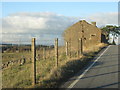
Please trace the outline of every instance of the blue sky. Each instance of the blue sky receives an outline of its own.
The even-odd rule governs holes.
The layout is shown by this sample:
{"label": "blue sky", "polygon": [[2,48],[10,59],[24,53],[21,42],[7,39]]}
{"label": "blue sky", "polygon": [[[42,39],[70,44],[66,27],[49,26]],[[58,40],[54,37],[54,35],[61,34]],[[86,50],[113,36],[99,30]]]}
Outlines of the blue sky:
{"label": "blue sky", "polygon": [[2,5],[2,16],[0,16],[0,19],[2,19],[2,27],[3,25],[2,32],[2,37],[4,38],[3,41],[8,43],[12,42],[17,43],[20,41],[22,41],[24,43],[29,41],[30,42],[32,37],[36,37],[38,41],[42,41],[39,43],[43,43],[54,44],[54,40],[55,38],[59,38],[59,40],[63,40],[62,38],[62,34],[66,28],[67,28],[78,21],[84,19],[90,23],[92,22],[90,21],[96,21],[98,27],[104,26],[107,25],[117,25],[118,21],[117,14],[118,16],[118,3],[116,2],[3,2]]}
{"label": "blue sky", "polygon": [[46,12],[44,11],[52,12],[60,14],[67,16],[87,16],[94,13],[107,12],[117,12],[118,10],[118,3],[116,2],[4,2],[3,4],[2,2],[3,8],[3,14],[2,12],[3,17],[7,16],[13,13],[20,12]]}

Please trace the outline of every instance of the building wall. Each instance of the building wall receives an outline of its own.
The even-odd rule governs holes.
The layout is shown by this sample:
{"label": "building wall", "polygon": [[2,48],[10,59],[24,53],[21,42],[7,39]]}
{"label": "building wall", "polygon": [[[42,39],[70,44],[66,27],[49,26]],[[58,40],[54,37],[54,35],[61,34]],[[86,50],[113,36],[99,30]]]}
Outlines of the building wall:
{"label": "building wall", "polygon": [[91,47],[89,46],[93,45],[97,44],[101,42],[101,30],[97,28],[97,27],[86,22],[83,22],[84,35],[85,39],[84,42],[85,40],[84,44],[86,48]]}
{"label": "building wall", "polygon": [[78,46],[78,39],[82,37],[82,32],[81,34],[82,26],[78,24],[80,24],[80,22],[77,22],[77,23],[73,25],[66,30],[64,34],[64,37],[65,41],[69,42],[67,43],[71,43],[72,48],[71,46],[72,50],[76,50]]}
{"label": "building wall", "polygon": [[[74,50],[78,49],[78,45],[80,45],[80,42],[77,40],[83,38],[83,43],[84,47],[88,48],[92,45],[93,45],[97,44],[101,42],[101,30],[99,29],[94,25],[92,25],[88,23],[84,20],[80,21],[71,26],[66,30],[65,29],[64,36],[65,41],[70,42],[71,42],[71,48]],[[83,31],[85,32],[82,32]]]}

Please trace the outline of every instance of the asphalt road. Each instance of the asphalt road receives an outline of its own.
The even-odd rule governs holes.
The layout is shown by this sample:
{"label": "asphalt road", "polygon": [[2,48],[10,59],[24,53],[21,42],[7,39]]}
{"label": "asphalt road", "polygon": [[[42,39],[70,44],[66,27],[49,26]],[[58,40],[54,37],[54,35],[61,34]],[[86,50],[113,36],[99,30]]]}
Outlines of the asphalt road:
{"label": "asphalt road", "polygon": [[[96,59],[91,62],[83,71],[81,71],[72,78],[70,79],[61,86],[61,88],[66,88],[70,89],[77,88],[118,88],[118,87],[120,83],[118,80],[118,74],[120,71],[118,69],[118,55],[119,57],[118,50],[118,46],[116,45],[111,45],[106,48],[101,52],[99,54],[96,58]],[[93,61],[97,60],[96,61],[96,62]],[[87,71],[85,70],[88,69]],[[94,65],[91,65],[92,64]]]}

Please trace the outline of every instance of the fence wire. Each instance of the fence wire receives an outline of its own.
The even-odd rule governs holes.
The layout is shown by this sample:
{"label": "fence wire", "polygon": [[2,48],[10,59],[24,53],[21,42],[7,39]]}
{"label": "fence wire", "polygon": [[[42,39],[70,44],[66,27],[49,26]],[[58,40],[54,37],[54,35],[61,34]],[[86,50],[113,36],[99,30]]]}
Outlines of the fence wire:
{"label": "fence wire", "polygon": [[[58,38],[58,45],[57,50],[58,48],[58,53],[57,57],[58,59],[58,63],[56,60],[56,51],[55,40],[43,40],[37,39],[35,43],[36,43],[35,48],[36,46],[36,57],[35,55],[36,61],[36,76],[37,82],[41,83],[43,79],[49,74],[53,73],[52,69],[53,70],[57,65],[55,64],[58,64],[58,67],[66,63],[70,58],[74,58],[78,57],[77,54],[78,50],[73,48],[72,47],[69,42],[67,46],[66,44],[67,43],[63,41],[63,38],[61,39]],[[2,49],[2,69],[8,69],[15,66],[18,68],[19,67],[23,68],[21,69],[17,70],[20,71],[25,70],[23,76],[26,72],[26,78],[21,78],[25,81],[30,81],[30,86],[32,83],[31,77],[32,77],[31,71],[32,57],[31,44],[31,40],[28,41],[23,41],[22,40],[20,44],[19,42],[21,41],[8,41],[8,42],[12,42],[12,44],[3,44]],[[4,76],[3,78],[3,86],[7,86],[7,81],[6,83]],[[9,82],[8,87],[13,87],[15,86],[13,85],[10,86],[10,84]],[[19,83],[22,82],[18,80],[16,83]],[[14,70],[13,72],[11,68],[11,73],[14,73]],[[19,78],[16,76],[14,76],[14,78]],[[9,81],[12,80],[11,78]],[[20,87],[19,85],[18,87]],[[42,43],[43,42],[45,43]]]}

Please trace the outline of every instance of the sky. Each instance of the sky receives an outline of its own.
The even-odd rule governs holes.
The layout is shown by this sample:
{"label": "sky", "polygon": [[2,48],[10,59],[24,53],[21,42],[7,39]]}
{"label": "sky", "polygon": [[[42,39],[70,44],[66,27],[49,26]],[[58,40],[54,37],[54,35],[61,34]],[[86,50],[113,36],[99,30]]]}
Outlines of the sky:
{"label": "sky", "polygon": [[3,3],[3,14],[2,12],[3,17],[5,16],[9,16],[7,15],[18,12],[46,12],[44,11],[52,12],[60,14],[67,16],[79,16],[83,17],[85,14],[85,16],[95,13],[106,12],[104,13],[111,12],[117,12],[118,10],[118,3],[116,2],[94,2],[96,3],[90,2],[19,2],[13,3],[15,2],[10,2],[6,3],[7,2]]}
{"label": "sky", "polygon": [[[61,45],[63,42],[62,33],[63,35],[64,30],[73,24],[80,20],[82,20],[84,19],[90,23],[91,21],[95,21],[97,22],[97,26],[100,27],[107,25],[118,25],[118,3],[116,2],[2,2],[2,15],[0,15],[0,19],[2,22],[2,41],[6,43],[16,43],[21,44],[26,43],[30,43],[32,37],[36,37],[37,39],[37,43],[40,44],[54,44],[54,39],[58,37]],[[0,4],[1,6],[1,2]]]}

